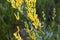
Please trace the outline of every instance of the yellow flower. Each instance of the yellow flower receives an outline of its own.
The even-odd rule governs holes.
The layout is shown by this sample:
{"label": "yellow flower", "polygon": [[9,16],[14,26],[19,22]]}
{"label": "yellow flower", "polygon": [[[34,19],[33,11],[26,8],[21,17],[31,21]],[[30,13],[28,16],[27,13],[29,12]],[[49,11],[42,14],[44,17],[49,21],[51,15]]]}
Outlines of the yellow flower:
{"label": "yellow flower", "polygon": [[28,23],[26,22],[24,22],[26,28],[28,28]]}
{"label": "yellow flower", "polygon": [[27,7],[25,8],[29,11],[26,13],[28,13],[27,15],[31,20],[32,21],[34,22],[32,23],[37,30],[39,26],[39,22],[38,15],[36,13],[36,0],[25,0]]}
{"label": "yellow flower", "polygon": [[23,4],[23,0],[6,0],[11,3],[12,8],[17,8],[17,7],[22,5]]}
{"label": "yellow flower", "polygon": [[19,1],[17,0],[16,1],[16,7],[20,6],[19,5]]}
{"label": "yellow flower", "polygon": [[21,4],[22,6],[23,1],[24,0],[16,0],[16,7],[20,6]]}
{"label": "yellow flower", "polygon": [[12,8],[16,8],[14,4],[12,4]]}
{"label": "yellow flower", "polygon": [[9,2],[10,2],[10,0],[6,0]]}
{"label": "yellow flower", "polygon": [[19,12],[17,12],[17,16],[14,12],[14,14],[16,18],[16,20],[20,20]]}
{"label": "yellow flower", "polygon": [[42,11],[43,17],[45,17],[45,15],[44,11]]}
{"label": "yellow flower", "polygon": [[22,40],[21,36],[20,35],[20,29],[18,25],[17,27],[17,31],[13,34],[17,40]]}
{"label": "yellow flower", "polygon": [[36,40],[36,36],[35,32],[32,31],[30,37],[33,39],[31,40]]}
{"label": "yellow flower", "polygon": [[34,21],[33,15],[30,13],[28,13],[28,17],[33,21]]}
{"label": "yellow flower", "polygon": [[46,19],[45,14],[43,10],[42,13],[43,15],[42,16],[45,21]]}

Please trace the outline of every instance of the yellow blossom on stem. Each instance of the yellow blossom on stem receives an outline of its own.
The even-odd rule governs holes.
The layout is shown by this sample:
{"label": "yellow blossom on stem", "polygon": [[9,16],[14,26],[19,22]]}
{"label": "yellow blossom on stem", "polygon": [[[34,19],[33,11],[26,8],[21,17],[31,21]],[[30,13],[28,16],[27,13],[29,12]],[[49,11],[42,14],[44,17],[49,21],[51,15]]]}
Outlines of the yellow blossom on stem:
{"label": "yellow blossom on stem", "polygon": [[20,30],[19,26],[17,26],[17,30],[13,35],[15,36],[16,40],[22,40],[21,36],[20,35]]}
{"label": "yellow blossom on stem", "polygon": [[16,0],[16,7],[19,7],[17,6],[22,5],[23,1],[24,0]]}
{"label": "yellow blossom on stem", "polygon": [[12,8],[17,8],[17,7],[22,5],[23,4],[23,0],[6,0],[11,3]]}
{"label": "yellow blossom on stem", "polygon": [[36,33],[33,31],[32,31],[30,36],[32,40],[36,40]]}
{"label": "yellow blossom on stem", "polygon": [[30,21],[34,21],[32,23],[37,30],[39,26],[39,22],[38,15],[36,13],[36,0],[25,0],[27,7],[26,7],[28,15],[27,13],[27,16],[32,20]]}
{"label": "yellow blossom on stem", "polygon": [[16,20],[20,20],[20,16],[18,11],[16,15],[14,12],[14,16],[16,17]]}
{"label": "yellow blossom on stem", "polygon": [[30,13],[28,13],[28,17],[33,21],[34,21],[33,15]]}

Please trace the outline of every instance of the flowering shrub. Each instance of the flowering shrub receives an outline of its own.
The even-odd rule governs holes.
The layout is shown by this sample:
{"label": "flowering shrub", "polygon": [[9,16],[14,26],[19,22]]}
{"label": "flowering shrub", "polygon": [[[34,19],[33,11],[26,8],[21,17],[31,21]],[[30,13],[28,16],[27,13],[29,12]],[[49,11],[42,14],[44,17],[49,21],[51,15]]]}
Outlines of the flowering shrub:
{"label": "flowering shrub", "polygon": [[[1,23],[0,26],[3,26],[1,27],[2,29],[0,29],[1,30],[1,33],[4,33],[4,35],[2,34],[3,36],[0,36],[0,38],[1,40],[51,40],[52,39],[52,40],[55,40],[55,37],[56,37],[56,40],[59,38],[57,31],[56,34],[55,33],[54,31],[55,31],[54,27],[56,23],[55,21],[56,21],[56,8],[54,7],[52,8],[52,13],[50,13],[50,8],[48,7],[49,9],[46,9],[44,7],[47,7],[46,4],[47,1],[41,1],[41,0],[40,1],[41,1],[41,3],[40,2],[38,2],[38,0],[6,0],[6,4],[7,4],[7,9],[5,8],[6,10],[4,10],[4,7],[3,10],[4,10],[4,14],[2,14],[0,15]],[[42,7],[41,8],[39,8],[40,6],[37,7],[37,5],[41,5],[42,4]],[[5,35],[5,38],[1,39],[1,37],[3,37]],[[40,9],[37,11],[38,8]],[[43,4],[44,4],[44,7],[43,7]],[[37,2],[39,3],[37,4]],[[3,6],[0,4],[1,6]],[[4,32],[4,30],[6,31]],[[9,11],[7,12],[7,11]],[[6,27],[4,28],[4,27]],[[4,29],[2,30],[2,29]],[[54,36],[54,35],[56,35]],[[40,4],[39,4],[40,3]],[[5,29],[6,29],[6,30]],[[57,30],[57,29],[56,29]],[[57,37],[56,36],[57,36]]]}

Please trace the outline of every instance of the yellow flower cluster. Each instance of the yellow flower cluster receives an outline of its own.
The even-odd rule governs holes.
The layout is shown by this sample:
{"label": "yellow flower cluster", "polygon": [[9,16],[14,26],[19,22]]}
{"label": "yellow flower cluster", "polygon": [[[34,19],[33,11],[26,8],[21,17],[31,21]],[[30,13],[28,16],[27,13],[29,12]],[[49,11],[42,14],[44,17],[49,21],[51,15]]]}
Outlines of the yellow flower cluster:
{"label": "yellow flower cluster", "polygon": [[36,7],[36,0],[25,0],[27,7]]}
{"label": "yellow flower cluster", "polygon": [[20,20],[19,12],[17,12],[17,16],[15,12],[14,15],[16,19],[16,20]]}
{"label": "yellow flower cluster", "polygon": [[9,2],[11,2],[12,6],[12,8],[16,8],[21,5],[22,5],[23,1],[24,0],[9,0],[11,1],[7,0]]}
{"label": "yellow flower cluster", "polygon": [[[19,26],[17,26],[17,31],[13,34],[17,40],[22,40],[22,39],[19,32],[20,32]],[[20,19],[19,12],[17,12],[17,14],[14,13],[16,20],[19,21]]]}
{"label": "yellow flower cluster", "polygon": [[[17,40],[22,40],[21,36],[20,35],[20,30],[18,25],[17,27],[17,31],[13,34]],[[17,14],[14,13],[16,20],[19,21],[20,19],[19,12],[17,12]]]}
{"label": "yellow flower cluster", "polygon": [[[11,3],[12,8],[18,8],[19,11],[22,12],[22,10],[20,6],[23,4],[23,0],[6,0]],[[19,32],[20,32],[19,26],[17,24],[17,31],[13,34],[17,40],[22,40],[22,39]],[[18,11],[17,14],[15,12],[14,15],[17,21],[21,20],[20,19],[20,15]],[[19,10],[19,8],[20,8],[20,9]]]}
{"label": "yellow flower cluster", "polygon": [[17,40],[22,40],[21,36],[20,35],[20,31],[19,26],[17,26],[17,30],[14,34],[14,35],[16,39]]}
{"label": "yellow flower cluster", "polygon": [[35,27],[37,29],[39,25],[39,19],[37,18],[37,14],[35,12],[34,14],[28,13],[28,17],[34,22],[32,23]]}
{"label": "yellow flower cluster", "polygon": [[30,37],[33,39],[31,40],[36,40],[36,35],[34,31],[32,31]]}
{"label": "yellow flower cluster", "polygon": [[36,40],[36,36],[34,31],[33,30],[33,26],[30,30],[29,27],[29,26],[27,22],[25,22],[25,24],[26,30],[25,28],[26,31],[29,35],[32,40]]}
{"label": "yellow flower cluster", "polygon": [[39,27],[39,22],[38,15],[36,13],[36,7],[35,9],[36,5],[36,0],[27,0],[25,1],[27,6],[26,8],[28,11],[27,10],[28,15],[27,16],[34,22],[32,24],[34,25],[36,29]]}
{"label": "yellow flower cluster", "polygon": [[37,12],[36,11],[36,7],[35,9],[36,5],[36,0],[25,0],[27,7],[26,7],[29,13]]}

